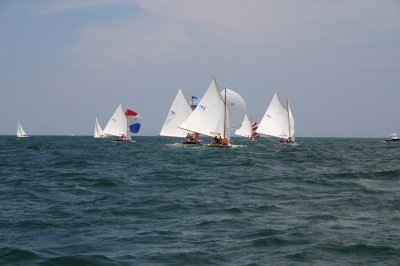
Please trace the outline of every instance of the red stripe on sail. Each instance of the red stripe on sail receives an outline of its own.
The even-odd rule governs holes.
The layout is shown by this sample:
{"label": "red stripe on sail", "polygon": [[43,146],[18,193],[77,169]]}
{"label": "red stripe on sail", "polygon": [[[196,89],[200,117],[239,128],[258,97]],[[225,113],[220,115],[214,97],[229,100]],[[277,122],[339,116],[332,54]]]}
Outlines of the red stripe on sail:
{"label": "red stripe on sail", "polygon": [[260,134],[256,132],[256,130],[258,127],[258,123],[253,123],[252,126],[252,134],[251,139],[256,139],[260,138]]}
{"label": "red stripe on sail", "polygon": [[128,109],[127,108],[126,114],[125,112],[126,116],[137,116],[138,114],[138,113],[132,110]]}

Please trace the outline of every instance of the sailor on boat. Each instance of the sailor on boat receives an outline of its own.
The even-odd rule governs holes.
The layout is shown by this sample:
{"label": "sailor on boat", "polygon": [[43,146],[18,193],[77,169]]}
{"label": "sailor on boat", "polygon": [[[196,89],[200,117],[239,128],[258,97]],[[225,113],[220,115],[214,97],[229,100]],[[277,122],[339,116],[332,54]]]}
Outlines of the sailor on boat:
{"label": "sailor on boat", "polygon": [[128,139],[126,135],[124,134],[121,135],[119,140],[122,141],[127,141]]}
{"label": "sailor on boat", "polygon": [[188,132],[186,136],[186,141],[188,142],[193,140],[192,134],[191,134]]}
{"label": "sailor on boat", "polygon": [[213,142],[213,144],[222,144],[222,138],[220,133],[216,133],[218,134],[214,137]]}
{"label": "sailor on boat", "polygon": [[196,142],[199,142],[200,141],[200,137],[199,133],[195,132],[193,136],[193,140]]}

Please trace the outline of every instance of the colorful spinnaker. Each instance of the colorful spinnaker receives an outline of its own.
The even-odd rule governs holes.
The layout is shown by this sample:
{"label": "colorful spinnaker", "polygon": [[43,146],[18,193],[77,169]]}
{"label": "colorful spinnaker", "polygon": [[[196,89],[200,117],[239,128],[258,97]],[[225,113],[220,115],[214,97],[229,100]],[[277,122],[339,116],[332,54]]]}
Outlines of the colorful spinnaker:
{"label": "colorful spinnaker", "polygon": [[140,117],[138,113],[130,109],[128,109],[125,111],[121,104],[117,108],[113,115],[104,129],[103,133],[108,136],[113,136],[117,137],[121,140],[131,141],[131,132],[135,133],[139,132],[141,123],[140,122]]}

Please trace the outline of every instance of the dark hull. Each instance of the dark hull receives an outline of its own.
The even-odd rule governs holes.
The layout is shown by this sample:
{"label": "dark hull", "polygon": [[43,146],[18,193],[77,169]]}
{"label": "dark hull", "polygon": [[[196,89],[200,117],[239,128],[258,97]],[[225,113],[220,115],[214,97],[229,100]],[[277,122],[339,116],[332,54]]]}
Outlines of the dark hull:
{"label": "dark hull", "polygon": [[221,148],[229,148],[232,146],[229,144],[210,144],[210,147]]}
{"label": "dark hull", "polygon": [[400,141],[400,138],[396,138],[398,139],[386,139],[385,141],[389,142],[396,141]]}
{"label": "dark hull", "polygon": [[201,141],[193,142],[195,141],[184,141],[183,144],[187,144],[192,145],[201,144]]}

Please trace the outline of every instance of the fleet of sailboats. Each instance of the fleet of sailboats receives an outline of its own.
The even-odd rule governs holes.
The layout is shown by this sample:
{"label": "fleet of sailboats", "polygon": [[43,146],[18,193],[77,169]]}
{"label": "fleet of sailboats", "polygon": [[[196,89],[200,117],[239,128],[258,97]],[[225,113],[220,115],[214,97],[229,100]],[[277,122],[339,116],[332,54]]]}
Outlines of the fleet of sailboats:
{"label": "fleet of sailboats", "polygon": [[[288,100],[283,99],[275,93],[266,111],[259,124],[251,121],[246,113],[246,105],[244,99],[235,91],[228,88],[220,89],[214,77],[202,98],[192,97],[192,104],[188,102],[181,88],[176,95],[172,103],[164,123],[160,132],[161,136],[185,138],[184,143],[197,144],[201,142],[198,138],[199,134],[213,138],[210,146],[215,147],[231,147],[231,135],[234,131],[236,135],[248,138],[250,140],[257,140],[261,135],[285,145],[296,145],[293,113]],[[103,130],[102,129],[96,116],[95,121],[95,127],[93,137],[98,138],[115,137],[120,141],[132,141],[132,133],[138,133],[141,126],[140,115],[132,109],[126,109],[120,103]],[[17,137],[21,138],[28,137],[18,119]],[[399,140],[397,135],[389,140]],[[194,105],[194,99],[199,102]]]}
{"label": "fleet of sailboats", "polygon": [[19,120],[18,121],[17,131],[16,134],[18,138],[24,138],[28,137],[28,136],[24,130]]}

